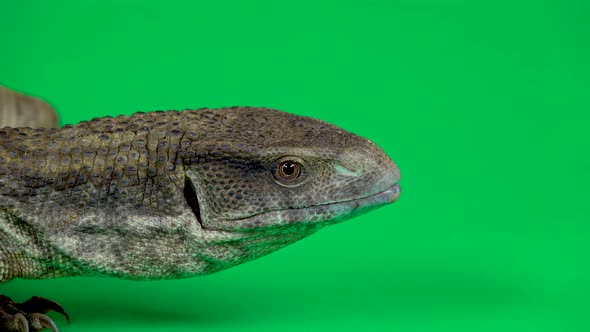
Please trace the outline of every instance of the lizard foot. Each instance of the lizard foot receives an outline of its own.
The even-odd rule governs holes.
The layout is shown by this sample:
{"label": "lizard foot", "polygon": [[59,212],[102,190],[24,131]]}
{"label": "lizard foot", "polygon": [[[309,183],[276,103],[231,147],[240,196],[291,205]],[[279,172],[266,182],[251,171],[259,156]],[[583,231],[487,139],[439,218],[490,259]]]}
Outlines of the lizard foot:
{"label": "lizard foot", "polygon": [[27,301],[22,303],[15,303],[8,296],[0,295],[0,331],[13,332],[30,332],[39,331],[47,328],[55,332],[59,331],[53,320],[45,314],[50,311],[54,311],[63,314],[69,323],[69,316],[62,306],[57,303],[47,299],[39,297],[33,297]]}

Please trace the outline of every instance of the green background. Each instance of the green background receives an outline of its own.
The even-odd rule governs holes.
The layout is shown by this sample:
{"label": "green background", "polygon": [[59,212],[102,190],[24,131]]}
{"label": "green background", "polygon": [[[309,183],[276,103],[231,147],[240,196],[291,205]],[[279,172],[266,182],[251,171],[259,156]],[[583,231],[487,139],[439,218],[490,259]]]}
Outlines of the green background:
{"label": "green background", "polygon": [[21,301],[35,294],[60,301],[74,318],[69,326],[58,316],[63,331],[163,331],[167,330],[222,331],[231,330],[290,331],[590,331],[590,135],[590,4],[586,1],[355,1],[181,2],[180,1],[3,1],[0,5],[0,83],[48,99],[60,112],[62,125],[102,115],[128,114],[137,111],[242,105],[266,106],[326,120],[375,141],[398,163],[402,172],[402,197],[393,205],[324,230],[270,256],[209,276],[178,281],[138,282],[100,278],[74,278],[38,281],[15,280],[0,286],[0,292]]}

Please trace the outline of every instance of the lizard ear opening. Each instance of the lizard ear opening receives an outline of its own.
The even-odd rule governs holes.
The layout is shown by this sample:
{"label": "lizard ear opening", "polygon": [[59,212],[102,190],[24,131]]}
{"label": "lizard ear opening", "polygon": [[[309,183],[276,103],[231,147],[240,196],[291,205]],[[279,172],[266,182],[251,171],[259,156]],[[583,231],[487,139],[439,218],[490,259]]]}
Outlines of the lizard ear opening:
{"label": "lizard ear opening", "polygon": [[189,177],[185,176],[184,186],[183,193],[187,204],[191,209],[200,225],[203,226],[203,223],[201,217],[201,213],[197,195],[193,184]]}

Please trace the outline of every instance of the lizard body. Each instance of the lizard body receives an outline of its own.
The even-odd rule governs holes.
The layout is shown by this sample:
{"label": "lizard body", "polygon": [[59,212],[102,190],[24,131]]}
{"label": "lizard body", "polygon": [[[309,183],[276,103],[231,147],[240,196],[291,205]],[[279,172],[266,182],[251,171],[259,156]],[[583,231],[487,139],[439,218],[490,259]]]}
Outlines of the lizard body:
{"label": "lizard body", "polygon": [[212,273],[265,255],[312,234],[321,228],[395,201],[399,195],[399,170],[387,155],[371,141],[322,121],[265,108],[233,107],[231,108],[141,113],[128,116],[99,118],[58,129],[4,127],[0,132],[0,282],[16,278],[43,278],[85,275],[113,276],[131,279],[181,278]]}

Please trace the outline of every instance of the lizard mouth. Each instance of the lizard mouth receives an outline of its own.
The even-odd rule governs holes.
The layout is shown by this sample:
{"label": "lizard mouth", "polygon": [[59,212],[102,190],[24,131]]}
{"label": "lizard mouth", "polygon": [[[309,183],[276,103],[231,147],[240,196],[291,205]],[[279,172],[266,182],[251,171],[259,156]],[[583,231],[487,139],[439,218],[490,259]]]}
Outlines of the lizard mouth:
{"label": "lizard mouth", "polygon": [[235,230],[240,230],[244,231],[262,228],[269,228],[268,221],[272,219],[273,225],[269,227],[279,227],[296,224],[307,223],[336,223],[365,213],[382,206],[395,202],[399,197],[401,193],[401,187],[397,183],[380,192],[367,196],[350,200],[329,203],[299,208],[292,208],[267,211],[243,218],[228,220],[222,223],[218,229]]}

